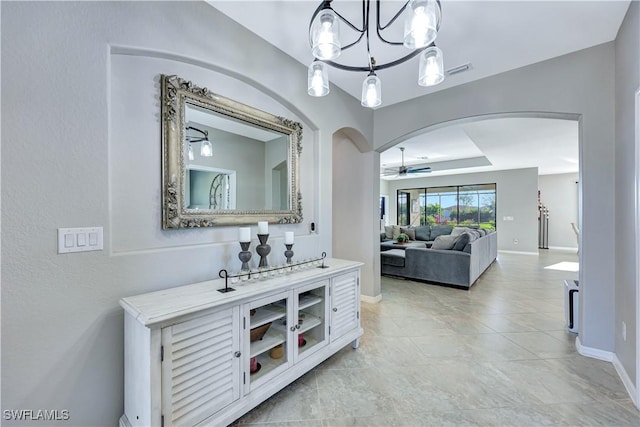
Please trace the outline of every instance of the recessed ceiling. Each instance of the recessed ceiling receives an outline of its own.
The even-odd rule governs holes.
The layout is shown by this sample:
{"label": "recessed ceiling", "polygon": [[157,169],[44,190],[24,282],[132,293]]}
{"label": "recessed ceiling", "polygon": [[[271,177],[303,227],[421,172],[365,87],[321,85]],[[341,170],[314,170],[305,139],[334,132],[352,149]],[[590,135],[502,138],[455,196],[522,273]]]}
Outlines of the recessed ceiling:
{"label": "recessed ceiling", "polygon": [[[471,62],[472,67],[469,71],[445,78],[443,84],[430,88],[417,86],[418,57],[406,63],[378,73],[382,81],[382,107],[461,84],[614,40],[629,5],[630,0],[582,1],[469,1],[442,0],[442,23],[436,42],[443,52],[445,69]],[[306,66],[312,62],[308,38],[309,20],[320,1],[266,1],[209,1],[211,5]],[[339,87],[359,100],[364,73],[342,71],[329,67],[330,83]],[[361,1],[336,0],[332,3],[334,9],[356,23],[361,15]],[[380,63],[392,58],[398,58],[408,51],[403,47],[382,46],[372,42],[372,53]],[[354,48],[340,59],[358,66],[367,64],[365,51]],[[382,21],[388,20],[404,1],[382,0]],[[389,29],[388,38],[401,39],[402,19]],[[345,43],[354,38],[343,24],[342,36]],[[371,1],[371,17],[375,16],[375,2]],[[300,87],[301,92],[306,92],[307,87]]]}
{"label": "recessed ceiling", "polygon": [[[398,147],[405,147],[404,162],[406,166],[430,166],[433,171],[426,176],[459,174],[534,167],[538,167],[539,175],[555,174],[577,172],[579,159],[578,148],[578,122],[571,120],[536,118],[501,118],[454,125],[426,132],[408,139],[380,154],[381,169],[401,166],[401,153]],[[404,177],[385,177],[382,179],[403,179],[426,175],[409,175]]]}

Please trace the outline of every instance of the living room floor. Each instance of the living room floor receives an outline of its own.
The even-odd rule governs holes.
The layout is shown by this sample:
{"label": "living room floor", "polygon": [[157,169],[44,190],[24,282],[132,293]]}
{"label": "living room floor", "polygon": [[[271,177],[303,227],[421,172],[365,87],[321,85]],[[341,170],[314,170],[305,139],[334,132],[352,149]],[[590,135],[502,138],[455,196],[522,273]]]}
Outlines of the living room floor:
{"label": "living room floor", "polygon": [[469,291],[386,277],[382,278],[383,301],[378,304],[362,303],[362,324],[365,331],[357,350],[347,347],[237,421],[235,425],[306,426],[452,426],[458,425],[509,426],[576,425],[640,426],[640,416],[611,364],[580,356],[575,349],[575,335],[567,331],[564,316],[563,279],[577,279],[577,272],[550,270],[543,267],[562,262],[578,262],[576,253],[542,250],[539,256],[499,253],[497,261],[483,274]]}

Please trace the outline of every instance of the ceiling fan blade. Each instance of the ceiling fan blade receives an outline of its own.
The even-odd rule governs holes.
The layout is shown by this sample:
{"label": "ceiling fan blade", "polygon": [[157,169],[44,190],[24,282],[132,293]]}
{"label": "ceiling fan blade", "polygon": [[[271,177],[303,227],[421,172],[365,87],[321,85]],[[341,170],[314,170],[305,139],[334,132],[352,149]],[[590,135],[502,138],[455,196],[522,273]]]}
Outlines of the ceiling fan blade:
{"label": "ceiling fan blade", "polygon": [[421,167],[415,168],[409,167],[407,171],[407,173],[427,173],[431,172],[431,167],[427,167]]}
{"label": "ceiling fan blade", "polygon": [[389,169],[381,171],[380,175],[387,176],[395,175],[399,172],[397,170]]}

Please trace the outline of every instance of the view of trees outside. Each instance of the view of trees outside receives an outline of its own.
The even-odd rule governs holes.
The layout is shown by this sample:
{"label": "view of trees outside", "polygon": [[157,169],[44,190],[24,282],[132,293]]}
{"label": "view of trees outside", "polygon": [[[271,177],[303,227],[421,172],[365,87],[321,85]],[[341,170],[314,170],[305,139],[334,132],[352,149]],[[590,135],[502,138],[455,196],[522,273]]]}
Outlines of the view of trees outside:
{"label": "view of trees outside", "polygon": [[[409,224],[416,225],[417,221],[420,225],[433,224],[443,224],[472,226],[484,228],[495,228],[496,222],[496,184],[480,184],[476,185],[426,188],[422,189],[408,189],[398,190],[398,224],[405,225]],[[419,203],[419,220],[411,218],[411,223],[408,213],[411,209],[412,199]],[[402,218],[399,212],[403,213]]]}

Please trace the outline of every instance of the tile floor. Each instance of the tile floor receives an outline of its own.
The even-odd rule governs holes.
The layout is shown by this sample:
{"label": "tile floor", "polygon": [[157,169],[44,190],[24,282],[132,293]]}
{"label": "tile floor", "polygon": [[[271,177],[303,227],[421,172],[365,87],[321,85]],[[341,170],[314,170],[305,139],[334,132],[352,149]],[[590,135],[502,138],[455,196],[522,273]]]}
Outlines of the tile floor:
{"label": "tile floor", "polygon": [[640,426],[640,414],[635,408],[611,364],[580,356],[574,347],[575,335],[566,331],[563,308],[563,279],[577,279],[577,273],[543,269],[548,265],[564,261],[578,261],[575,253],[542,251],[539,256],[500,253],[497,260],[469,291],[455,289],[386,277],[382,278],[383,301],[378,304],[362,303],[362,322],[365,332],[358,350],[347,347],[237,421],[236,425],[293,426],[530,426],[567,425]]}

